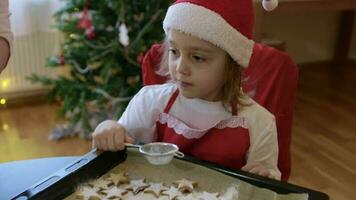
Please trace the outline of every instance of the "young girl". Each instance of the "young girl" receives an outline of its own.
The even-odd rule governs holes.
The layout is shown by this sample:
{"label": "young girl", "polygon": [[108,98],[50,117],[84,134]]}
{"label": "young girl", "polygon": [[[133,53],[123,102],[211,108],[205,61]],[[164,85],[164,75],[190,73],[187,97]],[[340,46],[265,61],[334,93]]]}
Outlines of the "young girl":
{"label": "young girl", "polygon": [[156,141],[168,142],[177,144],[182,152],[196,157],[200,159],[217,163],[231,168],[240,169],[279,180],[281,174],[277,167],[278,149],[277,134],[274,116],[255,102],[241,91],[240,78],[241,67],[247,67],[252,53],[253,41],[249,39],[252,35],[253,19],[253,6],[251,0],[177,0],[168,10],[163,25],[167,37],[165,43],[166,51],[162,63],[168,63],[169,74],[171,81],[165,84],[148,86],[142,88],[131,101],[118,122],[109,120],[105,121],[98,125],[93,134],[93,146],[100,149],[114,151],[124,149],[124,142],[142,142],[146,143]]}

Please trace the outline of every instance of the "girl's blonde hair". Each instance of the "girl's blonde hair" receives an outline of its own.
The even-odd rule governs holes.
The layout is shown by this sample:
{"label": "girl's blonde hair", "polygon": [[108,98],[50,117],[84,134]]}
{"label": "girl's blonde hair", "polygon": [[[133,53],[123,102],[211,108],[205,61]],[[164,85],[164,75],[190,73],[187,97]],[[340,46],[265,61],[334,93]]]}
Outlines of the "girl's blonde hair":
{"label": "girl's blonde hair", "polygon": [[[241,87],[241,77],[242,67],[235,62],[229,54],[227,54],[228,58],[226,63],[225,70],[226,78],[220,94],[220,99],[222,100],[223,106],[228,110],[232,103],[238,106],[242,106],[247,105],[242,102],[243,98],[243,93]],[[169,58],[168,43],[166,39],[162,44],[161,48],[162,54],[160,65],[156,73],[162,76],[169,77],[169,71],[168,60]]]}

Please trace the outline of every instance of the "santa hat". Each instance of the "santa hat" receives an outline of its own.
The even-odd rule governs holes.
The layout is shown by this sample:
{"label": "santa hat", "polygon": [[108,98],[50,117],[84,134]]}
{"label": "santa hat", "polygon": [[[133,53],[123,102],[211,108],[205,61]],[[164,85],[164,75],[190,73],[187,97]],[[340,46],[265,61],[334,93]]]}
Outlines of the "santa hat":
{"label": "santa hat", "polygon": [[[166,33],[172,28],[210,42],[223,49],[239,64],[243,67],[247,67],[251,58],[254,42],[250,39],[252,38],[254,19],[253,4],[253,0],[177,0],[174,4],[169,7],[163,23],[163,27]],[[266,11],[272,11],[278,4],[278,0],[263,0],[262,4]]]}

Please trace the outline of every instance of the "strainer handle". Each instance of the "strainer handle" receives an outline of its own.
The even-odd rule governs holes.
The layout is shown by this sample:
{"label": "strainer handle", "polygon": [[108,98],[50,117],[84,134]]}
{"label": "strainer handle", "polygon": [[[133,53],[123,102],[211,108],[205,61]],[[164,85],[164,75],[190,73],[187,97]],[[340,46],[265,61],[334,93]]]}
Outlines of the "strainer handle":
{"label": "strainer handle", "polygon": [[176,157],[183,158],[184,157],[184,153],[183,153],[179,151],[178,150],[175,154]]}
{"label": "strainer handle", "polygon": [[125,146],[131,148],[129,147],[134,148],[139,148],[142,146],[140,145],[128,143],[125,143]]}

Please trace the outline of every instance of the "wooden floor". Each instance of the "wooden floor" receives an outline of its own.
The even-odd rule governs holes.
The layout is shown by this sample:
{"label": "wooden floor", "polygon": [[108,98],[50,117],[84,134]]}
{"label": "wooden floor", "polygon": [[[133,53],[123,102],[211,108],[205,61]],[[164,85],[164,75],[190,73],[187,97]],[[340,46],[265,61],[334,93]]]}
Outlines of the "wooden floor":
{"label": "wooden floor", "polygon": [[356,195],[356,98],[356,66],[338,66],[329,68],[319,67],[302,68],[300,76],[293,127],[292,152],[292,175],[289,181],[294,183],[325,192],[333,199],[338,200],[348,200],[355,199]]}
{"label": "wooden floor", "polygon": [[[315,67],[302,68],[301,71],[293,127],[292,154],[292,174],[289,182],[325,192],[330,195],[331,199],[340,200],[348,200],[356,198],[356,88],[356,66],[341,66],[333,68]],[[55,105],[32,104],[20,106],[0,108],[0,162],[55,156],[82,155],[90,149],[90,142],[82,139],[71,138],[60,141],[47,141],[47,134],[59,121],[55,116]]]}

